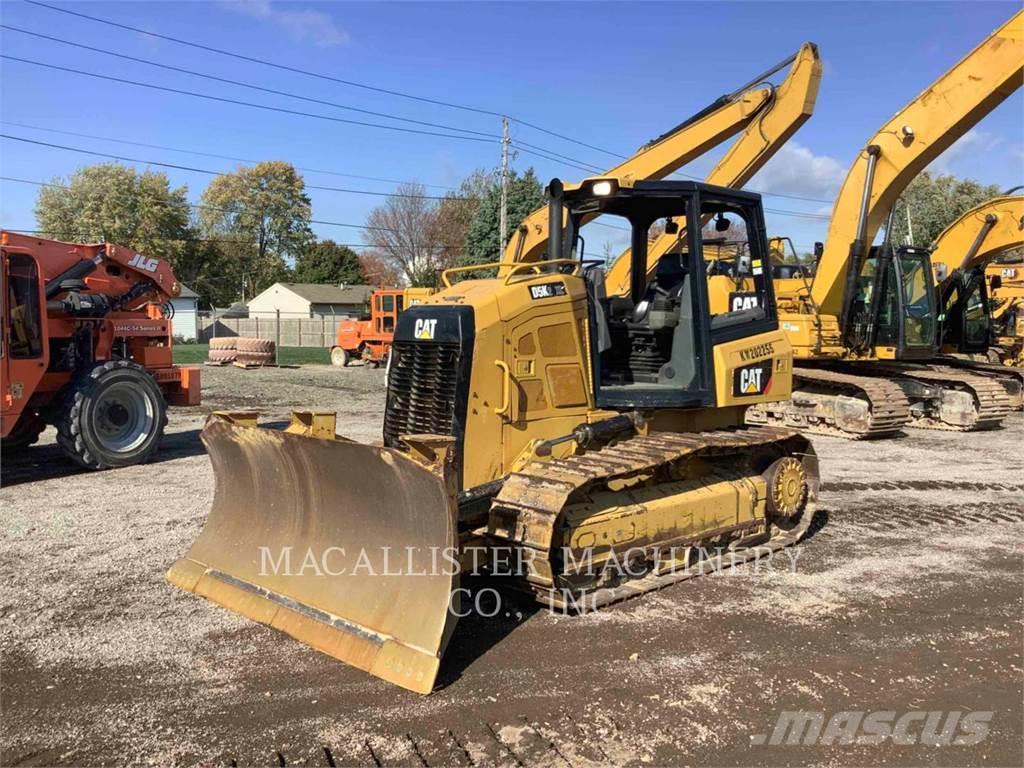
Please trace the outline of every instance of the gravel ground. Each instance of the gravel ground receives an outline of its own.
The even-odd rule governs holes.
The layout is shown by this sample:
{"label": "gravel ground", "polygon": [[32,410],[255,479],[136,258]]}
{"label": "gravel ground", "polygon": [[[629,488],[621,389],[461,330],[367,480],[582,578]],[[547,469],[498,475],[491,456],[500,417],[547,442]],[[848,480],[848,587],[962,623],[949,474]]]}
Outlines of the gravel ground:
{"label": "gravel ground", "polygon": [[[4,458],[0,550],[0,690],[0,764],[543,765],[654,764],[771,765],[1021,765],[1024,758],[1024,599],[1024,477],[1021,472],[1022,416],[1016,413],[1002,431],[974,434],[911,431],[906,438],[868,444],[816,438],[824,483],[815,534],[791,552],[796,568],[742,566],[582,617],[562,618],[520,604],[522,618],[468,619],[459,624],[442,668],[440,689],[427,698],[407,693],[323,656],[290,639],[168,586],[162,575],[199,533],[212,498],[212,475],[196,434],[209,410],[256,408],[272,419],[284,419],[291,408],[337,409],[341,433],[367,442],[380,436],[384,378],[380,371],[309,366],[296,369],[204,369],[204,407],[173,411],[159,462],[106,473],[75,473],[56,452],[51,431],[26,456]],[[758,734],[770,734],[781,712],[800,710],[832,715],[848,711],[992,712],[986,738],[973,745],[832,744],[757,746]]]}

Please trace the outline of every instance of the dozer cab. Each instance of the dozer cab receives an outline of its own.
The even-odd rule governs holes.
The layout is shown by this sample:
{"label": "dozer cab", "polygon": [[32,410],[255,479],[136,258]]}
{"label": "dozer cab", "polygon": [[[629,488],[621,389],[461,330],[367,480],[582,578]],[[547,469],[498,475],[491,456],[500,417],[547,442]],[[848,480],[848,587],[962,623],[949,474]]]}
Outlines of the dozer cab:
{"label": "dozer cab", "polygon": [[[776,319],[761,202],[756,194],[691,182],[595,178],[578,185],[549,184],[548,258],[528,263],[489,264],[447,271],[443,290],[399,316],[389,368],[383,446],[362,445],[334,435],[333,414],[297,413],[285,431],[258,427],[254,413],[214,414],[201,434],[215,471],[215,497],[206,526],[190,550],[168,572],[170,582],[275,628],[358,668],[414,691],[429,693],[460,610],[460,572],[491,569],[493,552],[517,565],[513,582],[547,606],[572,612],[596,608],[797,542],[810,525],[818,482],[816,457],[809,440],[793,431],[743,425],[747,406],[790,394],[792,353]],[[709,307],[700,221],[723,214],[743,221],[749,240],[743,265],[761,299],[756,307],[712,315]],[[578,229],[594,214],[630,228],[634,274],[628,296],[606,298],[600,260],[588,258]],[[661,257],[651,278],[647,269],[648,232],[655,225],[688,232],[679,248]]]}

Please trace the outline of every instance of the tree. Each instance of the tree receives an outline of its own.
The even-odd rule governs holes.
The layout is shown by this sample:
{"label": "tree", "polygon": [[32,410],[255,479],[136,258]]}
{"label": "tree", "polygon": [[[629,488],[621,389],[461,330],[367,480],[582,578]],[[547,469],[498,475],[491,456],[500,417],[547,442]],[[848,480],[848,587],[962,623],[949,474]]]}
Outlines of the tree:
{"label": "tree", "polygon": [[970,179],[961,179],[949,174],[934,176],[925,170],[910,183],[897,203],[895,211],[892,242],[896,244],[911,243],[909,233],[912,229],[912,245],[929,246],[945,228],[968,210],[1001,193],[996,185],[982,185]]}
{"label": "tree", "polygon": [[437,221],[439,207],[427,196],[423,185],[415,183],[407,183],[399,186],[397,194],[389,197],[383,205],[371,211],[367,219],[367,227],[363,236],[368,245],[372,246],[374,255],[402,275],[410,286],[436,286],[440,270],[446,267],[445,252]]}
{"label": "tree", "polygon": [[375,287],[382,288],[396,287],[403,283],[403,273],[377,254],[371,251],[366,251],[359,255],[359,260],[364,282]]}
{"label": "tree", "polygon": [[461,263],[464,254],[468,232],[482,200],[484,200],[497,183],[496,174],[477,168],[460,185],[459,190],[446,195],[439,203],[436,223],[439,238],[445,251],[445,257],[449,264]]}
{"label": "tree", "polygon": [[252,295],[287,276],[288,267],[306,248],[314,238],[310,228],[311,202],[305,191],[303,180],[291,164],[281,161],[267,161],[216,177],[205,190],[199,210],[199,222],[204,236],[217,240],[220,254],[235,262],[243,292]]}
{"label": "tree", "polygon": [[294,281],[302,283],[345,284],[359,284],[363,282],[362,268],[358,256],[354,250],[329,239],[310,244],[296,259],[293,273]]}
{"label": "tree", "polygon": [[35,206],[35,214],[43,236],[55,239],[88,242],[113,242],[168,261],[175,270],[188,251],[195,246],[186,186],[171,188],[165,173],[149,171],[137,172],[134,168],[117,163],[105,163],[80,168],[65,182],[59,178],[40,189]]}
{"label": "tree", "polygon": [[[503,253],[500,244],[500,183],[495,183],[488,189],[476,209],[467,232],[464,252],[460,261],[465,264],[477,264],[502,260]],[[510,175],[507,206],[508,210],[508,236],[512,237],[518,227],[531,212],[545,205],[544,189],[531,167],[521,177],[512,171]]]}

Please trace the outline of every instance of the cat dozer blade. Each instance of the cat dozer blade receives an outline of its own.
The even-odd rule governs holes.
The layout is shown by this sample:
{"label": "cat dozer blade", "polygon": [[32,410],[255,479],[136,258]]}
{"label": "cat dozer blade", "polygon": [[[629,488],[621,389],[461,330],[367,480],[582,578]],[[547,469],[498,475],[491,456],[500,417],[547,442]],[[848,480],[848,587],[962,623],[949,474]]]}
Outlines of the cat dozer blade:
{"label": "cat dozer blade", "polygon": [[419,693],[430,693],[457,614],[456,520],[453,487],[446,457],[452,440],[436,436],[404,436],[408,451],[356,443],[334,435],[334,413],[293,413],[291,425],[284,431],[257,427],[254,413],[213,414],[200,435],[211,458],[215,479],[215,495],[205,528],[185,556],[172,566],[166,577],[174,585],[207,598],[245,616],[278,629],[319,650],[382,679]]}

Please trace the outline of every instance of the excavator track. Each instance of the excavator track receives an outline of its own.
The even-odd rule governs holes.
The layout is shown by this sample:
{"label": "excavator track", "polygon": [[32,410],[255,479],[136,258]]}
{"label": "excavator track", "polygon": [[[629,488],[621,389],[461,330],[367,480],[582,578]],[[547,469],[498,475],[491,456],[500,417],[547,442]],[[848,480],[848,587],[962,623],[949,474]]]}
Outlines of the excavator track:
{"label": "excavator track", "polygon": [[[507,478],[492,505],[489,538],[505,540],[532,551],[526,583],[538,601],[554,609],[585,612],[729,566],[736,565],[799,542],[811,524],[818,485],[817,460],[810,443],[797,432],[769,427],[749,427],[691,434],[659,433],[634,437],[596,451],[560,460],[532,463]],[[651,565],[645,574],[610,584],[597,581],[567,588],[560,567],[559,547],[569,545],[567,512],[593,495],[611,489],[636,511],[643,506],[625,487],[637,478],[673,474],[673,468],[691,461],[712,467],[681,494],[699,495],[707,482],[720,481],[729,473],[715,469],[731,461],[754,463],[756,455],[763,463],[775,458],[795,457],[806,469],[807,495],[798,513],[778,518],[753,515],[749,519],[679,535],[630,541],[630,552],[642,551]],[[657,556],[667,548],[703,548],[714,543],[719,554],[667,569]],[[750,468],[745,476],[725,480],[753,488],[752,475],[760,477],[756,468]],[[666,496],[682,484],[665,481]]]}
{"label": "excavator track", "polygon": [[1008,394],[1010,410],[1017,411],[1024,410],[1024,370],[1005,366],[1000,363],[979,361],[961,357],[943,356],[941,362],[943,366],[963,371],[998,381]]}
{"label": "excavator track", "polygon": [[1005,388],[996,380],[945,365],[898,363],[872,363],[871,368],[875,375],[883,376],[895,381],[918,382],[926,386],[942,388],[942,398],[937,410],[933,407],[918,407],[917,402],[911,409],[911,427],[925,429],[953,431],[972,431],[999,428],[1011,409],[1010,400]]}
{"label": "excavator track", "polygon": [[911,422],[910,402],[898,385],[883,379],[814,367],[794,366],[794,391],[790,400],[766,403],[751,407],[747,412],[747,421],[751,424],[765,424],[799,430],[808,433],[855,439],[880,438],[892,436]]}

